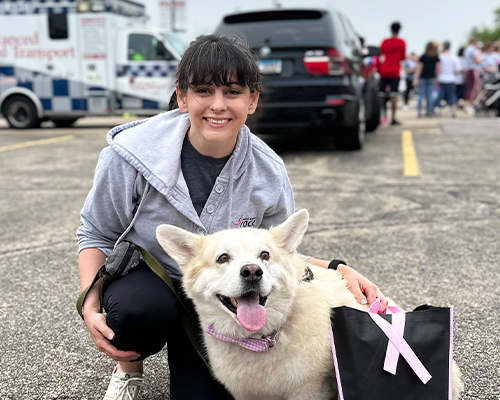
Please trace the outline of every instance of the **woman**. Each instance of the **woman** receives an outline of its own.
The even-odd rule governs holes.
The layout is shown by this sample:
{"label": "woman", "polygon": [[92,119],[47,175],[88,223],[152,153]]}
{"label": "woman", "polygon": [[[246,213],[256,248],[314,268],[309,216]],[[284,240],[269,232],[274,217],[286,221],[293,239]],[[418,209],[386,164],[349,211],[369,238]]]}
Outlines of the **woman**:
{"label": "woman", "polygon": [[418,60],[417,55],[412,52],[408,58],[403,62],[403,67],[405,74],[406,87],[404,95],[404,106],[406,110],[409,109],[409,102],[410,94],[413,88],[414,74],[417,66]]}
{"label": "woman", "polygon": [[[117,241],[126,237],[147,250],[161,263],[178,289],[182,277],[179,267],[160,247],[155,236],[156,227],[161,224],[171,224],[199,234],[207,234],[234,227],[241,216],[251,218],[255,227],[268,227],[279,224],[294,212],[293,192],[282,160],[263,142],[251,133],[244,124],[248,115],[255,112],[262,84],[257,58],[246,42],[236,37],[207,35],[198,37],[186,51],[178,67],[176,92],[179,109],[114,128],[108,135],[109,146],[102,151],[97,167],[93,185],[81,213],[82,224],[77,232],[79,243],[79,271],[82,291],[89,285]],[[103,289],[101,305],[98,284],[90,290],[83,305],[84,320],[96,347],[118,363],[112,375],[104,400],[137,399],[143,379],[143,360],[150,355],[158,353],[167,342],[170,373],[170,396],[172,400],[231,399],[220,383],[213,380],[208,369],[191,344],[183,328],[177,311],[179,306],[173,292],[146,266],[141,264],[128,274],[113,281]],[[360,303],[372,302],[379,296],[388,303],[376,286],[346,265],[337,266]],[[329,262],[309,259],[314,263],[326,268]],[[197,318],[191,303],[185,299],[184,303]],[[106,316],[101,313],[101,306],[106,312]]]}
{"label": "woman", "polygon": [[436,78],[440,73],[440,64],[438,54],[438,44],[435,42],[429,42],[426,47],[425,53],[420,58],[416,68],[413,85],[418,88],[419,92],[418,101],[418,117],[422,117],[422,104],[424,97],[426,100],[427,109],[426,116],[430,117],[434,114],[433,110],[436,97],[437,97],[436,84]]}
{"label": "woman", "polygon": [[451,110],[451,115],[454,119],[456,110],[456,76],[461,70],[460,62],[457,57],[450,52],[451,44],[448,40],[443,43],[443,49],[440,58],[440,72],[438,76],[439,92],[437,107],[441,107],[442,100],[446,100],[447,103]]}

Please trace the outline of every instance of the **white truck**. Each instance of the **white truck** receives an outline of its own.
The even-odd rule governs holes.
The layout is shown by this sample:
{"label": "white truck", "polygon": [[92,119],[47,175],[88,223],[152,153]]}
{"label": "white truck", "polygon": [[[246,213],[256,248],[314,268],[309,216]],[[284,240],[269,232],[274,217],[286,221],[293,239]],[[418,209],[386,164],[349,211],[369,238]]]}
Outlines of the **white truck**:
{"label": "white truck", "polygon": [[120,115],[128,112],[137,115],[152,115],[166,109],[175,87],[175,71],[183,49],[173,36],[158,29],[146,28],[145,6],[128,0],[0,0],[0,111],[11,127],[22,129],[38,127],[42,121],[51,120],[58,126],[70,126],[79,118],[85,116]]}

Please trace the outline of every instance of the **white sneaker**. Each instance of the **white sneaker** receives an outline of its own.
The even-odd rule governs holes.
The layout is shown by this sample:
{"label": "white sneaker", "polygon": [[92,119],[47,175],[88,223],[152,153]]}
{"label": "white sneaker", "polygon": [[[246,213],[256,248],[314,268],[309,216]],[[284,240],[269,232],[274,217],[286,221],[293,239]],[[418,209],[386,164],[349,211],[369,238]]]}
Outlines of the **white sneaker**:
{"label": "white sneaker", "polygon": [[143,384],[143,373],[126,373],[116,367],[111,378],[110,383],[103,400],[134,400],[138,399],[139,391],[140,388]]}

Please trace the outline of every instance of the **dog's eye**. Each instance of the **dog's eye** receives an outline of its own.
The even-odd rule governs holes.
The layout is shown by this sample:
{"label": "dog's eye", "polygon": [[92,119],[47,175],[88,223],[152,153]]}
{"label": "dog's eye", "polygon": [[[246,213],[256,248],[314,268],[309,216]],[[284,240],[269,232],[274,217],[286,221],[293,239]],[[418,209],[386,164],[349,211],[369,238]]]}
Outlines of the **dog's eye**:
{"label": "dog's eye", "polygon": [[269,252],[265,251],[262,251],[260,255],[260,259],[264,261],[265,261],[269,260],[270,256]]}
{"label": "dog's eye", "polygon": [[225,263],[229,261],[229,255],[225,253],[222,253],[217,259],[217,263],[221,264]]}

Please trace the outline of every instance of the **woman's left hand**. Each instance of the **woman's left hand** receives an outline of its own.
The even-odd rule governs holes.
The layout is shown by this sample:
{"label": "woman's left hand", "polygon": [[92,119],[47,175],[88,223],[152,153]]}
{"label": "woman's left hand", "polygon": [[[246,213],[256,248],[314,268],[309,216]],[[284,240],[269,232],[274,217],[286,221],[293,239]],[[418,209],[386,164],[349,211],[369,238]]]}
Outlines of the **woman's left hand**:
{"label": "woman's left hand", "polygon": [[358,302],[363,305],[370,305],[378,298],[380,299],[384,313],[388,305],[388,301],[379,288],[368,279],[352,268],[343,264],[338,264],[337,270],[346,282],[348,288],[352,293]]}
{"label": "woman's left hand", "polygon": [[[337,270],[346,282],[348,288],[360,305],[370,305],[378,298],[380,299],[384,313],[388,305],[388,300],[375,284],[374,284],[369,280],[354,269],[344,264],[340,264],[337,266]],[[310,258],[306,261],[310,263],[326,269],[328,268],[329,262],[321,259]]]}

